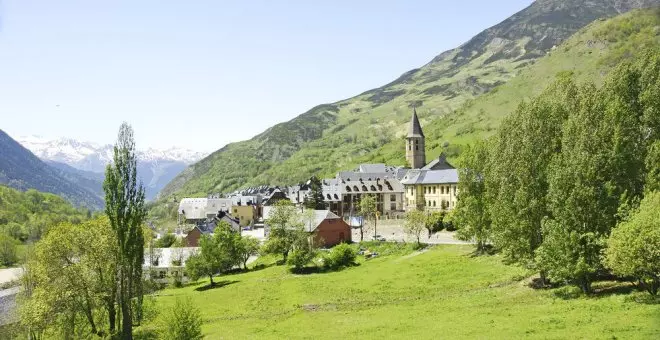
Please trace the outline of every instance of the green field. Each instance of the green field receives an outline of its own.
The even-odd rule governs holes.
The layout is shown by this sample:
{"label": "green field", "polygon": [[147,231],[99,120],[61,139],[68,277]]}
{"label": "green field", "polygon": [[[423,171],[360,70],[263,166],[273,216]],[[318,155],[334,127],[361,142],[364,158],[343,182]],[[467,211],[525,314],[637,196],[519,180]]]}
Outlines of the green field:
{"label": "green field", "polygon": [[[409,247],[395,250],[390,254],[366,261],[361,258],[360,265],[339,272],[293,275],[283,266],[270,265],[263,269],[217,278],[224,286],[204,290],[207,281],[176,289],[168,289],[158,292],[153,309],[162,310],[171,306],[177,296],[192,301],[202,312],[204,336],[211,339],[278,338],[282,339],[395,338],[435,339],[440,338],[560,338],[657,339],[660,334],[660,300],[652,300],[648,294],[634,290],[629,282],[599,282],[595,284],[597,294],[592,297],[584,297],[571,287],[540,290],[528,288],[529,274],[520,268],[503,265],[499,256],[471,257],[472,246],[435,246],[426,252],[413,252]],[[140,337],[147,338],[156,330],[159,322],[157,317],[137,330]]]}

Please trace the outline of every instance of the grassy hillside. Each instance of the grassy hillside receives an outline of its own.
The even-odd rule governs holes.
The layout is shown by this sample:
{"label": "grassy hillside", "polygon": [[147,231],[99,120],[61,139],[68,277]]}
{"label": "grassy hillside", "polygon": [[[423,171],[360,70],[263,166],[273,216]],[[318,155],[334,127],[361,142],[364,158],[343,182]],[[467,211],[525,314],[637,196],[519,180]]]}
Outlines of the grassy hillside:
{"label": "grassy hillside", "polygon": [[[189,168],[171,182],[163,191],[161,197],[167,197],[173,194],[204,194],[231,190],[242,186],[262,184],[286,184],[302,180],[312,174],[331,175],[339,169],[349,168],[361,162],[386,162],[392,164],[404,164],[403,142],[402,137],[410,117],[411,107],[416,106],[429,137],[430,157],[445,149],[453,155],[459,146],[494,130],[502,116],[509,112],[519,101],[536,93],[551,81],[558,71],[574,70],[583,79],[601,77],[618,58],[634,55],[636,48],[630,49],[631,55],[619,53],[635,34],[644,43],[657,42],[657,15],[654,11],[619,17],[610,22],[596,22],[564,44],[571,35],[597,18],[607,17],[634,7],[660,5],[660,1],[631,1],[541,0],[501,23],[481,33],[459,48],[443,53],[421,68],[408,72],[389,84],[340,102],[319,106],[286,123],[279,124],[248,141],[230,144]],[[627,20],[640,29],[622,30],[616,40],[606,34],[598,35],[605,25],[618,25]]]}
{"label": "grassy hillside", "polygon": [[[168,289],[159,293],[152,308],[162,310],[170,307],[177,297],[189,300],[201,309],[204,336],[214,339],[338,339],[342,338],[377,339],[402,338],[420,339],[489,338],[513,339],[528,338],[601,338],[650,339],[660,333],[660,310],[647,293],[632,291],[630,283],[598,282],[596,296],[587,298],[568,287],[546,290],[535,290],[527,286],[526,273],[518,268],[503,265],[499,256],[471,257],[472,246],[438,246],[424,253],[411,253],[404,248],[389,255],[363,262],[359,266],[333,273],[294,275],[279,265],[246,273],[222,277],[225,286],[204,290],[204,283],[177,289]],[[137,332],[145,339],[159,327],[155,318]]]}

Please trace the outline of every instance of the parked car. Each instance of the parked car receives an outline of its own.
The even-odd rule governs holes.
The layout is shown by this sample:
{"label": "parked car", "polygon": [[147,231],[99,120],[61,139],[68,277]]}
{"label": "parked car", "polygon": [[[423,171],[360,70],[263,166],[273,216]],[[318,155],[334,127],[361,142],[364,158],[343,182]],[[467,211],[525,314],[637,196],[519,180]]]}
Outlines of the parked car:
{"label": "parked car", "polygon": [[373,237],[372,235],[372,239],[375,241],[378,241],[383,242],[387,240],[382,236],[380,235],[374,235]]}

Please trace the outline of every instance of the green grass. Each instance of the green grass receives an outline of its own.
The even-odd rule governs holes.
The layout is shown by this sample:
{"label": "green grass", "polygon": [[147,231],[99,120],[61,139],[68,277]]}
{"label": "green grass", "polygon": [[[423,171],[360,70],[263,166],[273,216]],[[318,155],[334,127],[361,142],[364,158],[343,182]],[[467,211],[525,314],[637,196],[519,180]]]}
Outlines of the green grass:
{"label": "green grass", "polygon": [[[291,274],[284,266],[271,266],[260,270],[217,278],[228,285],[198,292],[207,282],[178,289],[165,289],[154,300],[157,309],[169,308],[177,296],[191,300],[202,312],[204,335],[212,339],[277,338],[295,339],[380,338],[506,338],[652,338],[660,333],[660,311],[657,300],[650,299],[643,292],[631,291],[629,283],[601,282],[595,285],[601,291],[594,297],[584,297],[570,287],[547,290],[535,290],[527,286],[527,273],[519,268],[503,265],[499,256],[470,257],[471,246],[437,246],[425,252],[414,252],[408,247],[377,250],[386,255],[366,261],[361,260],[359,265],[339,272],[302,275]],[[157,328],[157,320],[141,327],[139,334],[145,334]]]}

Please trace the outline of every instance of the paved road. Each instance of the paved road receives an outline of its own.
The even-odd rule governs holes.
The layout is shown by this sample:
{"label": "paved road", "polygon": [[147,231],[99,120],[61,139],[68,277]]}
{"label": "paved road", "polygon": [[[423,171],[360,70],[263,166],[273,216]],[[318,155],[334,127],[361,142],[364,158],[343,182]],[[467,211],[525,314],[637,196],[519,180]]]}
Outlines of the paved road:
{"label": "paved road", "polygon": [[14,287],[4,290],[0,290],[0,326],[14,321],[16,320],[16,316],[14,315],[16,304],[16,297],[19,291],[20,287]]}
{"label": "paved road", "polygon": [[[388,223],[390,224],[376,225],[376,233],[384,237],[387,241],[406,242],[416,242],[416,238],[415,238],[405,234],[403,226],[398,224]],[[442,231],[430,237],[429,239],[427,231],[423,231],[420,240],[421,242],[431,244],[469,244],[471,243],[455,239],[455,232]],[[374,234],[373,224],[370,224],[368,228],[365,228],[365,232],[364,236],[365,240],[371,240]],[[354,229],[352,233],[352,240],[355,242],[359,242],[360,238],[360,233],[359,229]]]}

